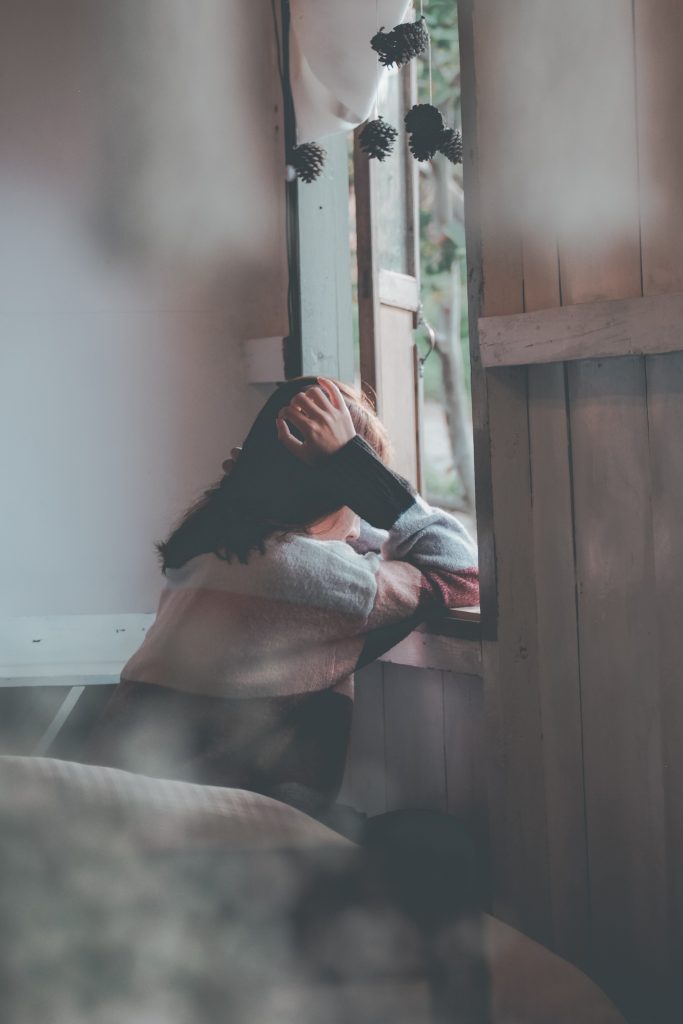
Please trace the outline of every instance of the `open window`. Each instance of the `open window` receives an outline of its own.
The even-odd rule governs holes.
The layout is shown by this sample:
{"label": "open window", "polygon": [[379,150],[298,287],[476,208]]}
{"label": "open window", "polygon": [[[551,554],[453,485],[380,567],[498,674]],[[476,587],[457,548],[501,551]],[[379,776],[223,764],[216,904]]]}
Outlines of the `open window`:
{"label": "open window", "polygon": [[[370,393],[394,443],[393,468],[409,479],[432,504],[454,512],[476,537],[472,424],[467,306],[462,165],[455,165],[439,154],[431,161],[419,164],[410,154],[403,132],[403,118],[413,104],[429,96],[429,62],[414,61],[385,75],[378,98],[378,113],[402,131],[397,146],[385,161],[369,160],[360,147],[358,128],[349,142],[351,251],[354,255],[355,357],[356,380]],[[460,79],[456,5],[436,6],[430,20],[432,35],[432,96],[449,124],[460,125]],[[462,613],[476,619],[479,611]]]}
{"label": "open window", "polygon": [[[432,503],[456,512],[474,534],[474,480],[467,310],[462,165],[454,165],[439,154],[430,162],[418,163],[411,156],[403,135],[393,153],[382,162],[368,159],[359,145],[360,128],[352,139],[352,188],[351,247],[357,259],[356,287],[357,317],[356,375],[372,395],[395,443],[395,468],[413,482]],[[452,4],[434,11],[432,77],[433,98],[450,124],[459,124],[460,83],[456,10]],[[389,123],[401,127],[406,110],[429,95],[428,62],[413,62],[388,74],[380,87],[378,111]]]}
{"label": "open window", "polygon": [[[460,126],[460,71],[457,5],[436,3],[430,8],[431,86],[428,60],[411,61],[382,75],[377,111],[400,132],[393,153],[383,161],[370,160],[359,147],[360,130],[344,132],[338,125],[321,139],[327,153],[324,173],[309,184],[289,183],[293,227],[290,252],[293,302],[287,376],[322,373],[363,384],[390,433],[394,449],[392,468],[411,481],[430,503],[454,512],[476,537],[467,303],[462,165],[455,165],[439,154],[427,163],[417,163],[408,149],[403,118],[413,104],[433,98],[450,126]],[[478,621],[478,609],[458,614]]]}

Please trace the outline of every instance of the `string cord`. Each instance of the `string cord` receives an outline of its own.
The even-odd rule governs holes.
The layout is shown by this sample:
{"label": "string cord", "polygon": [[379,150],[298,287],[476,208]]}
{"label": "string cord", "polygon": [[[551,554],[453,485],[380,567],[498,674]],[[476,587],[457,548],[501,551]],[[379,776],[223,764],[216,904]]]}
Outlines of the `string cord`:
{"label": "string cord", "polygon": [[[428,56],[428,76],[429,98],[429,103],[433,105],[433,92],[432,69],[432,60],[431,37],[428,30],[428,42],[427,46]],[[420,18],[424,17],[424,5],[423,0],[420,0]]]}
{"label": "string cord", "polygon": [[[379,111],[379,94],[381,78],[381,67],[377,61],[375,95],[373,111],[373,119],[377,119]],[[375,0],[376,22],[376,33],[379,33],[379,0]]]}

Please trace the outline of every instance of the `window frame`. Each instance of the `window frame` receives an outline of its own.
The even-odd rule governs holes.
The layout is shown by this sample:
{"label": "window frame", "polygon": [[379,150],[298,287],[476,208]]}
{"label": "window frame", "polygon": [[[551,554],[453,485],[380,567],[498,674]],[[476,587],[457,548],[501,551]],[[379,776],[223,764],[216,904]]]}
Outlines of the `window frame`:
{"label": "window frame", "polygon": [[[354,382],[353,323],[350,246],[348,152],[346,135],[341,133],[321,140],[327,153],[325,171],[316,181],[302,185],[296,180],[288,184],[289,252],[292,329],[285,348],[285,376],[323,374]],[[372,185],[373,167],[359,149],[357,128],[354,134],[354,186],[357,210],[364,207],[368,215],[356,219],[357,255],[365,251],[369,258],[358,262],[358,288],[369,293],[359,320],[361,336],[361,383],[375,390],[376,331],[379,320],[379,276],[377,233],[373,230]],[[423,625],[422,632],[479,643],[482,634],[479,608],[452,609]],[[404,145],[408,181],[407,266],[419,284],[419,208],[417,166]],[[413,347],[416,414],[415,456],[419,483],[422,469],[422,401],[417,346]],[[411,64],[402,70],[403,100],[408,109],[416,100],[416,75]],[[418,325],[419,303],[415,304],[413,329]],[[470,308],[470,331],[476,330],[476,323]]]}

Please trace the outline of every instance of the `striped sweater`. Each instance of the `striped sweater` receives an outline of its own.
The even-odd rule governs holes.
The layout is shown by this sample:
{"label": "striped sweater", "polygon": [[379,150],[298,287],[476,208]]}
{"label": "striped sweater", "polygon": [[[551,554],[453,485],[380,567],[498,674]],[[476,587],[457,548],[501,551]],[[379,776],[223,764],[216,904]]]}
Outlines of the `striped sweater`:
{"label": "striped sweater", "polygon": [[476,549],[462,525],[449,513],[429,505],[406,480],[389,470],[358,434],[320,465],[321,483],[361,517],[361,537],[353,541],[315,539],[302,533],[268,537],[263,550],[250,553],[247,565],[206,552],[167,572],[155,621],[122,672],[121,682],[90,744],[88,760],[143,772],[246,788],[278,797],[312,813],[335,798],[341,782],[349,732],[355,670],[372,661],[408,633],[418,623],[446,607],[478,603]]}

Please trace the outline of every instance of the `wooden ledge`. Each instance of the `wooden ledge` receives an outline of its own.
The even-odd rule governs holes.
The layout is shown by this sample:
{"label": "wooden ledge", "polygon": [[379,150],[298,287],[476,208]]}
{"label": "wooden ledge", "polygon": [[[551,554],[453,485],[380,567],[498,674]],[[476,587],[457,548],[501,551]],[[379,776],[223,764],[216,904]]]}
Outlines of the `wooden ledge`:
{"label": "wooden ledge", "polygon": [[382,656],[380,660],[394,664],[453,672],[459,674],[482,676],[480,611],[478,606],[464,609],[452,609],[445,615],[440,616],[418,626],[411,633]]}
{"label": "wooden ledge", "polygon": [[478,322],[479,340],[482,364],[489,368],[506,366],[540,364],[579,359],[661,354],[683,350],[683,292],[651,296],[583,303],[519,314],[479,318]]}

